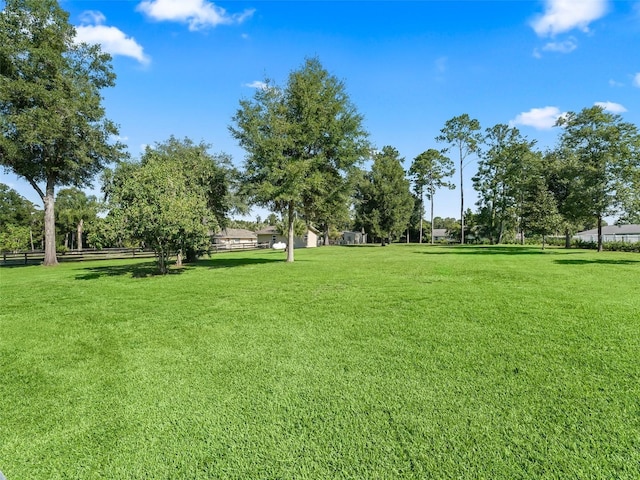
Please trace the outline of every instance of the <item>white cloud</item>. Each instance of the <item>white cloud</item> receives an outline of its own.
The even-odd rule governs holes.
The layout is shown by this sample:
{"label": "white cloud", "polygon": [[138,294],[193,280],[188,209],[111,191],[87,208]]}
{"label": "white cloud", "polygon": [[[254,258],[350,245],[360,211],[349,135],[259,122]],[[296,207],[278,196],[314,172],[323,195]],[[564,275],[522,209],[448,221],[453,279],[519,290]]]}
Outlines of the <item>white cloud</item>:
{"label": "white cloud", "polygon": [[80,16],[82,23],[87,24],[102,24],[106,21],[106,17],[99,11],[90,10],[88,11],[84,11]]}
{"label": "white cloud", "polygon": [[257,81],[257,80],[250,83],[247,83],[242,86],[253,88],[264,90],[268,87],[267,83],[260,81]]}
{"label": "white cloud", "polygon": [[623,83],[615,80],[614,79],[610,79],[609,81],[609,85],[612,87],[623,87],[624,85]]}
{"label": "white cloud", "polygon": [[586,32],[590,23],[602,17],[607,13],[608,5],[608,0],[545,0],[545,13],[532,20],[531,25],[537,35],[542,37],[551,36],[576,29],[576,28]]}
{"label": "white cloud", "polygon": [[245,20],[253,15],[254,10],[246,10],[242,13],[238,14],[230,14],[224,9],[207,0],[144,0],[138,5],[137,9],[154,20],[161,21],[176,21],[189,24],[189,30],[194,31],[219,25],[242,23]]}
{"label": "white cloud", "polygon": [[640,72],[635,74],[633,82],[634,86],[639,87],[640,89]]}
{"label": "white cloud", "polygon": [[76,41],[101,45],[102,50],[112,55],[118,55],[130,57],[135,59],[143,65],[148,65],[151,59],[145,54],[142,46],[137,43],[133,37],[129,37],[123,32],[116,27],[103,25],[107,18],[100,12],[94,11],[86,11],[81,16],[82,23],[91,23],[76,27]]}
{"label": "white cloud", "polygon": [[606,102],[595,102],[595,104],[594,105],[602,107],[605,110],[612,113],[622,113],[627,111],[627,110],[623,105],[616,103],[608,101]]}
{"label": "white cloud", "polygon": [[573,51],[577,48],[577,43],[575,38],[570,38],[566,40],[561,42],[550,42],[543,46],[541,50],[547,51],[567,54]]}
{"label": "white cloud", "polygon": [[542,108],[533,108],[529,111],[518,114],[515,119],[510,122],[511,125],[522,125],[529,126],[541,130],[552,128],[560,117],[564,115],[557,107],[551,106],[547,106]]}

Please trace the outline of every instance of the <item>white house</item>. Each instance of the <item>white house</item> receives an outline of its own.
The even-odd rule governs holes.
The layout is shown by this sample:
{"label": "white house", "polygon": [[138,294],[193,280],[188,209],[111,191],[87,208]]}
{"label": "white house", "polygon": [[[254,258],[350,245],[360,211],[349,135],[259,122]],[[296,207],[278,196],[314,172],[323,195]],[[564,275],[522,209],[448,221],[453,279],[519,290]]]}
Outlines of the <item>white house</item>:
{"label": "white house", "polygon": [[[287,236],[279,234],[276,226],[269,226],[256,232],[258,244],[268,244],[270,248],[276,243],[280,242],[287,243]],[[313,227],[309,226],[303,236],[294,236],[294,248],[311,248],[319,246],[319,231]]]}
{"label": "white house", "polygon": [[[630,224],[628,225],[615,225],[603,226],[602,229],[603,242],[611,242],[615,241],[620,242],[631,243],[640,242],[640,224]],[[598,228],[576,233],[573,238],[574,238],[587,242],[598,242]]]}

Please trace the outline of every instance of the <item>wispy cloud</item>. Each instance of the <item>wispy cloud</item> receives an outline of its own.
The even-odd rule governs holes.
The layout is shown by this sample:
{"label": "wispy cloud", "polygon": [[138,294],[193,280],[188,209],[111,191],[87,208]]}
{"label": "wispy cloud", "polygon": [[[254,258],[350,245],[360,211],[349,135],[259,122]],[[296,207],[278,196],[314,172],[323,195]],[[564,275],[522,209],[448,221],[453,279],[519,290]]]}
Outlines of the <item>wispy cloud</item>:
{"label": "wispy cloud", "polygon": [[577,42],[575,38],[572,37],[568,39],[560,42],[550,42],[546,44],[542,47],[542,50],[545,51],[561,53],[565,54],[570,53],[577,48]]}
{"label": "wispy cloud", "polygon": [[543,130],[552,128],[560,117],[564,115],[567,112],[561,112],[559,108],[554,106],[547,106],[542,108],[533,108],[527,112],[523,112],[517,115],[516,118],[510,121],[510,125],[520,125],[529,126],[539,130]]}
{"label": "wispy cloud", "polygon": [[265,90],[268,86],[266,82],[256,80],[250,83],[247,83],[242,86],[258,89]]}
{"label": "wispy cloud", "polygon": [[605,110],[612,113],[622,113],[627,111],[627,109],[622,105],[621,104],[608,101],[604,102],[595,102],[595,104],[594,105],[602,107]]}
{"label": "wispy cloud", "polygon": [[633,82],[634,86],[640,88],[640,72],[635,74]]}
{"label": "wispy cloud", "polygon": [[624,85],[624,83],[617,81],[613,79],[610,79],[609,82],[608,82],[611,87],[623,87]]}
{"label": "wispy cloud", "polygon": [[238,14],[230,14],[224,9],[207,0],[144,0],[137,6],[137,10],[151,18],[158,21],[174,21],[188,24],[189,30],[195,31],[219,25],[240,24],[253,15],[255,10],[250,9]]}
{"label": "wispy cloud", "polygon": [[116,27],[103,25],[107,18],[100,12],[96,11],[86,11],[81,16],[82,25],[76,27],[76,41],[80,43],[99,44],[104,51],[112,55],[119,55],[133,58],[144,65],[150,64],[150,58],[145,54],[142,46],[132,37],[127,36],[126,34]]}
{"label": "wispy cloud", "polygon": [[534,19],[530,24],[538,36],[543,37],[555,36],[555,35],[577,29],[587,32],[591,23],[605,15],[608,9],[608,0],[545,0],[545,12]]}

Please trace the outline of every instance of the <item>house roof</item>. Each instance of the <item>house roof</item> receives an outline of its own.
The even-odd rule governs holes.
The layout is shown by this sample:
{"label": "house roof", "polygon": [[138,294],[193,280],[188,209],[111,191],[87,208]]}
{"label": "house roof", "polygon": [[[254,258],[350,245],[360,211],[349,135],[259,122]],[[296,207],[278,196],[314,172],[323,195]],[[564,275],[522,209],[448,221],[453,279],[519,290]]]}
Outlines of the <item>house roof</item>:
{"label": "house roof", "polygon": [[213,236],[216,238],[230,238],[251,239],[255,239],[256,235],[255,233],[245,229],[227,228],[218,233]]}
{"label": "house roof", "polygon": [[448,236],[447,231],[447,229],[441,228],[435,228],[434,227],[433,232],[434,237],[444,237]]}
{"label": "house roof", "polygon": [[268,226],[266,227],[255,232],[255,233],[259,235],[262,234],[278,234],[277,227],[275,226]]}
{"label": "house roof", "polygon": [[[270,234],[268,235],[278,234],[278,228],[275,226],[268,226],[264,228],[255,232],[256,234],[261,235]],[[312,226],[308,226],[307,229],[317,234],[320,233],[317,229]]]}
{"label": "house roof", "polygon": [[[640,224],[630,224],[628,225],[611,225],[602,227],[602,234],[605,235],[640,235]],[[575,235],[598,235],[598,228],[580,232]]]}

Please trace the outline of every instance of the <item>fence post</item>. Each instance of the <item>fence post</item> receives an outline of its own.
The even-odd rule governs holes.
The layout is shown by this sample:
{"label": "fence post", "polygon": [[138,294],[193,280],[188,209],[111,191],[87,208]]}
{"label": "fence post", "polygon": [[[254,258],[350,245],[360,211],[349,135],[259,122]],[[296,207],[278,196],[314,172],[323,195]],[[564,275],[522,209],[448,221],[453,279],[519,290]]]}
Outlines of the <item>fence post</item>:
{"label": "fence post", "polygon": [[25,262],[24,262],[26,266],[27,264],[27,253],[24,253]]}

